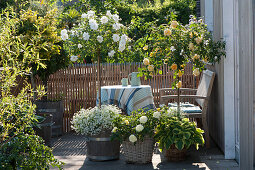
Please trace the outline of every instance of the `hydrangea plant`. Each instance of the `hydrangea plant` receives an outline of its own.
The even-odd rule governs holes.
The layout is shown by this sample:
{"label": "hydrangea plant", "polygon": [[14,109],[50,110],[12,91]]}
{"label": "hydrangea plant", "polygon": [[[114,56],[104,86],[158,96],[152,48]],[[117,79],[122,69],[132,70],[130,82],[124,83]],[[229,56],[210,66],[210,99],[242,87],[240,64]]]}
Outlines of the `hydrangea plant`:
{"label": "hydrangea plant", "polygon": [[161,116],[160,112],[154,110],[150,110],[146,112],[144,112],[141,108],[140,110],[132,112],[132,115],[128,116],[122,115],[119,117],[115,118],[114,123],[114,127],[112,131],[112,137],[113,139],[117,139],[121,142],[127,140],[133,143],[134,143],[138,140],[143,140],[145,136],[148,136],[153,137],[154,135],[154,131],[160,120]]}
{"label": "hydrangea plant", "polygon": [[121,110],[115,106],[111,105],[102,105],[101,108],[97,107],[86,109],[82,109],[77,113],[74,114],[72,122],[72,129],[74,129],[77,133],[89,136],[97,135],[98,134],[103,130],[112,130],[113,126],[113,121],[114,119],[119,117],[119,113],[121,113]]}

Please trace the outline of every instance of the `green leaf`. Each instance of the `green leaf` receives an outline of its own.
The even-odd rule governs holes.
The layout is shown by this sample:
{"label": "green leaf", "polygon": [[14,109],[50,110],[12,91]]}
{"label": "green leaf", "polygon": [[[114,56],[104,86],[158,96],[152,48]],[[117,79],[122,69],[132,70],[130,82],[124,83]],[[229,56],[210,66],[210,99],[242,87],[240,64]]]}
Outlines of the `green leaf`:
{"label": "green leaf", "polygon": [[191,135],[189,132],[185,132],[184,134],[184,138],[187,139],[189,139]]}
{"label": "green leaf", "polygon": [[175,145],[177,149],[182,150],[184,147],[184,141],[180,140],[178,141],[177,142]]}
{"label": "green leaf", "polygon": [[162,74],[162,70],[159,70],[159,74]]}

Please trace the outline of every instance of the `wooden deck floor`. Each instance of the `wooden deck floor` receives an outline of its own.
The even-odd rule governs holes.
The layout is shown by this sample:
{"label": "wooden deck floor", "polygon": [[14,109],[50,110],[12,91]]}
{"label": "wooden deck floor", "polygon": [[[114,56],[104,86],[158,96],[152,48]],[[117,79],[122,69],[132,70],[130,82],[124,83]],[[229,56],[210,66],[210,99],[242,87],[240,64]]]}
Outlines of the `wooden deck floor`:
{"label": "wooden deck floor", "polygon": [[209,149],[204,148],[200,148],[198,151],[194,148],[190,148],[188,152],[187,160],[182,162],[174,163],[166,161],[160,152],[156,149],[154,153],[152,162],[151,164],[141,165],[126,164],[124,160],[122,154],[119,160],[114,161],[96,162],[89,161],[86,157],[86,143],[83,136],[74,135],[70,133],[58,138],[53,139],[53,153],[55,157],[62,161],[66,163],[63,169],[74,170],[129,170],[152,170],[156,169],[163,170],[197,170],[195,169],[204,170],[214,169],[217,170],[237,170],[239,169],[238,165],[235,160],[225,160],[222,152],[215,146],[213,146]]}

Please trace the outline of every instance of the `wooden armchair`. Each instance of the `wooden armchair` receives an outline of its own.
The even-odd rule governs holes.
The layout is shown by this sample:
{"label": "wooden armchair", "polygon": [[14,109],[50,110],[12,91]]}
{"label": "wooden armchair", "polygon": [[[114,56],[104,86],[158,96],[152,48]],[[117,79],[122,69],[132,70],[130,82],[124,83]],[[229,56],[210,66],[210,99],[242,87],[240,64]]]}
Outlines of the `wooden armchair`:
{"label": "wooden armchair", "polygon": [[[184,113],[190,118],[201,118],[204,131],[205,131],[206,145],[207,148],[210,147],[210,143],[209,132],[207,122],[207,112],[208,102],[211,92],[215,75],[215,73],[211,71],[207,70],[206,70],[202,72],[202,77],[199,84],[198,89],[181,88],[180,91],[181,91],[180,100],[185,99],[194,99],[201,109],[201,111],[196,113]],[[178,96],[176,94],[176,89],[175,89],[164,88],[159,90],[160,94],[160,104],[164,104],[168,106],[169,100],[177,99]],[[175,95],[169,95],[169,93],[175,93]],[[188,93],[190,94],[183,94],[185,93],[189,92]]]}

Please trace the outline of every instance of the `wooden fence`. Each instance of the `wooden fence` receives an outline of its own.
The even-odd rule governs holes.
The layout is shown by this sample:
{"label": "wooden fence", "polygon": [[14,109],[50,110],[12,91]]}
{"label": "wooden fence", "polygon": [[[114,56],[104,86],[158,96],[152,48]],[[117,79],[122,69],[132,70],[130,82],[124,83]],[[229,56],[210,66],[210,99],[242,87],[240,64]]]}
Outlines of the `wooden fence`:
{"label": "wooden fence", "polygon": [[[62,95],[64,102],[64,131],[67,132],[71,130],[70,125],[70,121],[72,118],[74,113],[78,111],[82,108],[87,108],[96,106],[97,88],[97,64],[83,64],[81,65],[75,65],[66,69],[58,71],[58,72],[50,76],[48,83],[48,99],[54,99],[58,98]],[[128,74],[132,72],[137,71],[139,67],[143,67],[141,63],[126,63],[124,64],[102,64],[101,66],[102,74],[101,78],[102,86],[113,85],[117,85],[121,84],[121,79],[128,76]],[[152,79],[148,80],[141,79],[142,84],[149,84],[152,88],[152,92],[154,96],[154,101],[157,107],[159,103],[159,89],[162,88],[170,87],[173,80],[173,75],[168,66],[164,65],[162,68],[163,75],[155,75]],[[185,72],[182,78],[183,87],[192,88],[197,88],[198,82],[197,78],[194,77],[192,73],[192,64],[188,64],[185,69]]]}

